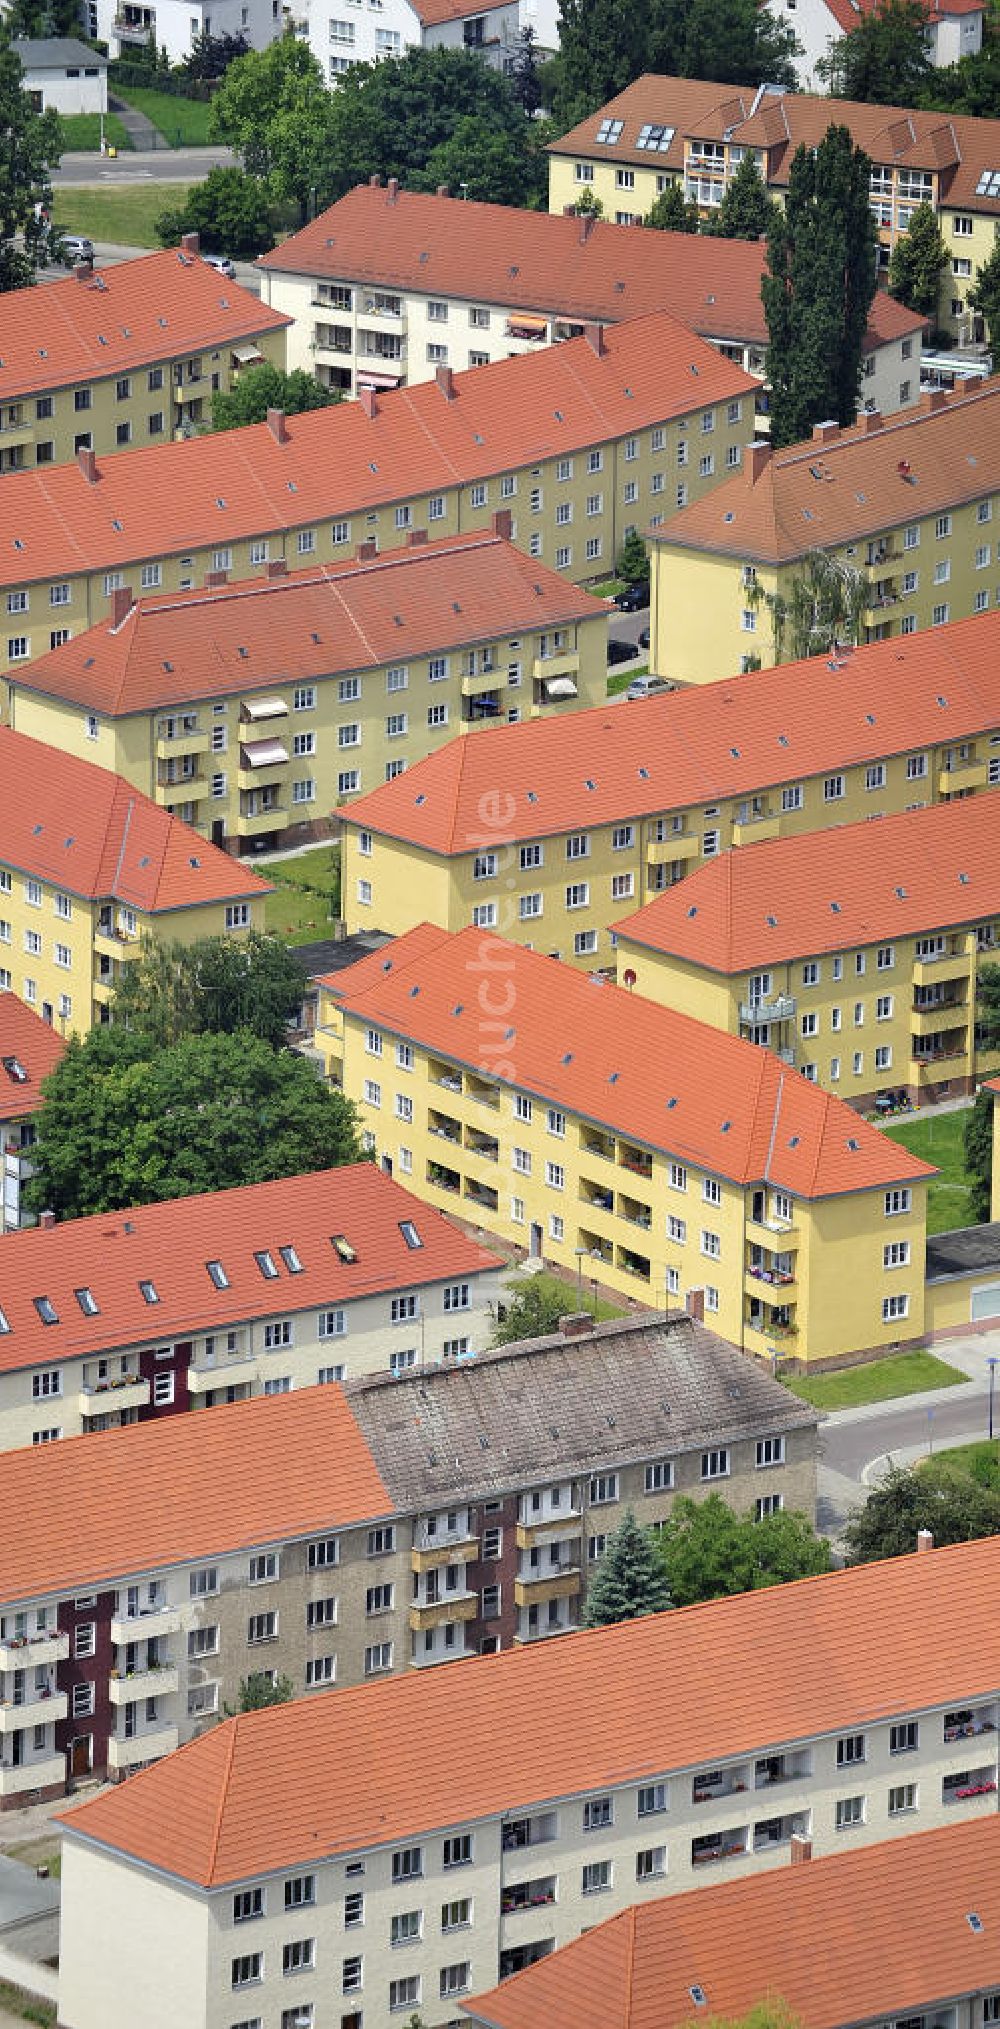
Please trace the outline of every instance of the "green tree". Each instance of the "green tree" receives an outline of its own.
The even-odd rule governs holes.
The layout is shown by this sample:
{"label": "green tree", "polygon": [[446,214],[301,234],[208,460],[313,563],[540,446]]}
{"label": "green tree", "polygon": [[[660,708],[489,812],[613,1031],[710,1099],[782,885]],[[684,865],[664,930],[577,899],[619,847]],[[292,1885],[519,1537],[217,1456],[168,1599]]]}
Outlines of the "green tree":
{"label": "green tree", "polygon": [[588,1586],[584,1622],[587,1627],[604,1626],[666,1610],[671,1604],[669,1589],[662,1561],[657,1555],[650,1533],[640,1528],[632,1511],[628,1509],[609,1540],[603,1556]]}
{"label": "green tree", "polygon": [[923,202],[913,211],[908,232],[899,235],[893,248],[888,271],[888,286],[890,295],[920,315],[936,321],[941,281],[949,263],[949,254],[934,210],[928,202]]}
{"label": "green tree", "polygon": [[801,51],[793,30],[771,9],[755,0],[656,0],[646,68],[661,74],[694,77],[739,85],[755,85],[765,82],[796,88],[795,57]]}
{"label": "green tree", "polygon": [[929,1528],[937,1545],[971,1540],[1000,1532],[1000,1488],[982,1485],[970,1476],[939,1472],[930,1462],[919,1469],[897,1467],[889,1460],[886,1476],[871,1490],[864,1504],[850,1516],[843,1532],[849,1563],[855,1565],[915,1552],[918,1531]]}
{"label": "green tree", "polygon": [[984,317],[989,344],[1000,354],[1000,231],[995,231],[995,244],[985,263],[977,267],[975,281],[968,293],[968,304]]}
{"label": "green tree", "polygon": [[[325,203],[375,175],[413,185],[427,182],[426,171],[431,158],[470,117],[479,124],[484,140],[499,131],[506,134],[510,149],[528,152],[532,144],[531,127],[508,78],[468,50],[413,49],[401,57],[352,68],[328,97],[329,111],[319,161],[319,189]],[[438,178],[457,189],[450,176]]]}
{"label": "green tree", "polygon": [[59,120],[55,112],[36,113],[23,86],[23,69],[12,48],[6,27],[0,27],[0,256],[0,293],[31,285],[45,254],[51,193],[51,171],[59,162]]}
{"label": "green tree", "polygon": [[827,54],[817,60],[816,69],[834,97],[894,106],[915,106],[936,75],[927,52],[927,15],[922,0],[877,0],[871,12],[860,15],[856,26],[833,43]]}
{"label": "green tree", "polygon": [[855,644],[859,641],[863,614],[871,595],[866,574],[825,551],[818,550],[808,553],[801,569],[791,581],[787,594],[761,594],[756,586],[748,588],[748,602],[752,607],[763,600],[771,614],[776,662],[827,653],[837,642]]}
{"label": "green tree", "polygon": [[[966,1116],[963,1134],[964,1165],[969,1183],[972,1223],[985,1223],[991,1218],[993,1150],[993,1112],[995,1104],[1000,1103],[989,1090],[983,1089],[977,1093],[973,1106]],[[1000,998],[993,1001],[993,1018],[995,1023],[1000,1015]],[[1000,972],[993,966],[989,970],[994,976],[995,989],[1000,987]]]}
{"label": "green tree", "polygon": [[247,173],[266,181],[272,197],[295,202],[304,218],[323,179],[322,167],[328,153],[331,110],[339,94],[328,92],[319,64],[307,45],[290,31],[261,51],[253,50],[231,63],[212,100],[210,129],[213,139],[227,143],[237,152]]}
{"label": "green tree", "polygon": [[932,71],[930,81],[921,96],[922,106],[984,118],[1000,116],[1000,43],[989,17],[984,26],[985,37],[982,49],[974,55],[963,58],[956,64]]}
{"label": "green tree", "polygon": [[203,30],[192,42],[190,52],[178,69],[189,79],[199,82],[213,81],[223,76],[231,62],[249,52],[250,45],[244,36],[227,34],[214,36]]}
{"label": "green tree", "polygon": [[831,1568],[829,1546],[825,1539],[816,1536],[806,1516],[783,1510],[759,1519],[737,1514],[715,1493],[700,1502],[684,1496],[675,1500],[669,1519],[656,1540],[674,1606],[681,1606],[766,1587],[802,1577],[820,1574]]}
{"label": "green tree", "polygon": [[657,197],[643,220],[644,225],[655,229],[694,233],[700,231],[700,216],[696,206],[685,201],[681,182],[671,180]]}
{"label": "green tree", "polygon": [[277,1051],[248,1032],[186,1036],[161,1048],[149,1037],[114,1024],[72,1040],[60,1064],[43,1086],[45,1101],[38,1120],[37,1173],[30,1186],[34,1210],[50,1207],[60,1218],[75,1217],[320,1170],[360,1159],[353,1109],[340,1092],[319,1082],[310,1063],[288,1051]]}
{"label": "green tree", "polygon": [[526,1339],[545,1336],[555,1331],[560,1317],[574,1310],[574,1299],[570,1290],[544,1276],[534,1275],[507,1285],[501,1307],[504,1316],[498,1318],[491,1341],[495,1347]]}
{"label": "green tree", "polygon": [[771,224],[775,205],[758,170],[752,154],[747,153],[727,187],[718,210],[706,224],[704,230],[718,237],[759,241],[766,237]]}
{"label": "green tree", "polygon": [[816,421],[832,419],[845,426],[854,421],[860,392],[864,336],[877,282],[877,231],[869,202],[870,158],[854,146],[848,128],[831,126],[815,151],[800,147],[792,160],[786,208],[775,207],[767,239],[768,268],[760,285],[769,335],[766,370],[771,392],[772,441],[777,449],[807,437]]}
{"label": "green tree", "polygon": [[511,88],[528,117],[534,117],[543,105],[543,93],[537,48],[537,40],[534,29],[528,24],[520,30],[510,74]]}
{"label": "green tree", "polygon": [[[282,1675],[273,1680],[267,1672],[255,1672],[240,1681],[236,1712],[241,1714],[265,1709],[292,1701],[295,1686],[290,1678]],[[226,1716],[235,1716],[234,1710],[226,1705]]]}
{"label": "green tree", "polygon": [[637,529],[633,529],[625,536],[617,562],[618,575],[628,583],[649,583],[650,565],[648,552],[643,538]]}
{"label": "green tree", "polygon": [[180,209],[166,208],[155,220],[155,231],[162,246],[176,245],[185,232],[198,231],[203,250],[228,254],[232,258],[250,259],[274,246],[274,236],[270,221],[270,201],[266,184],[257,176],[232,167],[213,169],[204,181],[191,187]]}
{"label": "green tree", "polygon": [[289,416],[337,404],[341,398],[339,391],[326,387],[305,369],[297,368],[287,374],[269,362],[244,370],[229,391],[218,391],[212,397],[212,424],[217,432],[265,421],[269,409],[278,408]]}
{"label": "green tree", "polygon": [[543,145],[549,134],[546,124],[529,120],[520,108],[513,109],[513,135],[509,125],[484,125],[476,115],[467,115],[457,122],[451,134],[434,148],[422,169],[416,169],[410,180],[416,188],[432,191],[445,184],[452,194],[488,203],[540,208],[547,188],[548,158]]}
{"label": "green tree", "polygon": [[187,944],[143,938],[139,958],[127,966],[112,1001],[112,1017],[160,1045],[176,1042],[185,1035],[247,1031],[277,1049],[285,1041],[287,1022],[299,1006],[306,986],[306,972],[297,956],[276,937],[251,931],[245,938],[215,936]]}
{"label": "green tree", "polygon": [[576,199],[573,208],[578,217],[588,216],[598,219],[604,218],[604,205],[602,199],[595,195],[591,187],[585,187]]}

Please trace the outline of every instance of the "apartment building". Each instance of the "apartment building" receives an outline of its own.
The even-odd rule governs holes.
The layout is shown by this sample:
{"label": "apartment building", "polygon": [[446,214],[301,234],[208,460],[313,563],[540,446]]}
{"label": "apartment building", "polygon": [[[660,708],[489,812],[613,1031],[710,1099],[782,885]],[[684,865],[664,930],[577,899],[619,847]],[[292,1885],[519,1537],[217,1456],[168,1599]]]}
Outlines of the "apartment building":
{"label": "apartment building", "polygon": [[381,952],[322,981],[317,1042],[331,1074],[355,1104],[368,1144],[422,1199],[571,1272],[574,1262],[626,1297],[659,1305],[681,1298],[740,1350],[772,1361],[791,1356],[804,1365],[856,1351],[881,1351],[922,1334],[925,1188],[932,1171],[832,1097],[789,1071],[774,1054],[579,971],[474,928],[451,935],[424,923]]}
{"label": "apartment building", "polygon": [[[887,419],[868,413],[849,431],[827,422],[816,425],[810,441],[773,454],[770,445],[754,444],[737,479],[650,532],[652,667],[681,684],[712,682],[719,667],[760,668],[803,652],[828,652],[841,641],[894,640],[993,608],[1000,602],[1000,546],[993,539],[1000,496],[1000,378],[923,393],[916,415]],[[825,620],[817,595],[810,641],[797,637],[797,612],[817,561],[842,586],[844,615],[836,624]]]}
{"label": "apartment building", "polygon": [[122,968],[138,955],[143,935],[190,942],[204,936],[264,929],[264,901],[270,886],[248,867],[241,866],[115,774],[0,725],[0,991],[15,991],[47,1023],[57,1022],[61,1033],[84,1033],[94,1022],[105,1021]]}
{"label": "apartment building", "polygon": [[332,18],[315,6],[315,0],[303,0],[301,12],[293,12],[294,32],[306,38],[329,84],[334,87],[357,63],[370,63],[401,55],[411,48],[446,48],[474,52],[493,67],[509,73],[519,52],[522,29],[531,28],[537,53],[553,54],[558,46],[558,11],[553,0],[377,0],[368,0],[368,11],[362,9],[362,0],[345,0],[346,15]]}
{"label": "apartment building", "polygon": [[220,275],[198,256],[198,236],[189,234],[179,247],[93,271],[82,267],[63,282],[11,292],[5,300],[2,383],[0,390],[0,474],[65,463],[86,452],[104,457],[124,448],[156,444],[210,425],[212,392],[229,390],[246,366],[266,361],[284,370],[288,317],[262,304],[254,294]]}
{"label": "apartment building", "polygon": [[816,1415],[688,1318],[601,1327],[587,1339],[538,1340],[461,1366],[429,1367],[397,1383],[381,1379],[238,1407],[200,1421],[180,1418],[101,1440],[106,1492],[96,1505],[89,1496],[94,1452],[80,1439],[0,1459],[0,1508],[17,1519],[0,1585],[0,1807],[14,1807],[39,1789],[59,1793],[85,1773],[121,1777],[206,1731],[255,1672],[288,1679],[297,1696],[543,1640],[578,1624],[587,1583],[627,1502],[645,1522],[663,1524],[678,1490],[700,1498],[719,1484],[708,1470],[724,1452],[731,1475],[724,1490],[745,1512],[769,1513],[788,1500],[811,1515],[815,1499]]}
{"label": "apartment building", "polygon": [[982,1075],[1000,1068],[997,1051],[983,1049],[976,1004],[979,968],[997,962],[1000,939],[1000,799],[954,801],[853,825],[724,855],[692,872],[681,894],[670,890],[615,924],[619,980],[628,977],[641,994],[773,1049],[805,1076],[864,1108],[904,1091],[915,1106],[972,1093]]}
{"label": "apartment building", "polygon": [[403,933],[425,918],[455,933],[472,923],[589,969],[615,973],[613,924],[719,853],[757,841],[792,837],[986,789],[1000,784],[1000,615],[994,613],[908,639],[786,665],[697,689],[578,713],[558,726],[541,723],[498,729],[487,742],[456,739],[405,777],[366,796],[343,815],[341,906],[349,929]]}
{"label": "apartment building", "polygon": [[996,1813],[1000,1646],[982,1602],[997,1575],[998,1545],[989,1540],[863,1567],[391,1681],[245,1716],[64,1817],[59,2015],[75,2029],[102,2029],[123,1980],[149,2029],[228,2029],[233,2020],[305,2023],[321,2029],[385,2029],[417,2008],[430,2029],[458,2021],[460,2003],[620,1910],[718,1880],[787,1868],[792,1835],[805,1832],[820,1856]]}
{"label": "apartment building", "polygon": [[210,34],[217,37],[242,35],[253,49],[263,49],[285,31],[281,0],[83,0],[81,16],[87,35],[106,44],[112,58],[134,60],[153,46],[158,50],[165,49],[171,65],[185,61],[200,36]]}
{"label": "apartment building", "polygon": [[[592,215],[557,215],[400,190],[394,178],[384,189],[376,179],[357,187],[260,261],[263,300],[290,316],[289,362],[348,394],[366,386],[414,385],[434,377],[436,366],[474,367],[580,335],[588,321],[611,325],[664,308],[761,381],[767,337],[761,297],[764,248],[751,242],[671,233],[624,235]],[[924,321],[880,291],[873,305],[865,349],[865,403],[887,413],[917,401]]]}
{"label": "apartment building", "polygon": [[[831,122],[830,98],[763,84],[755,88],[646,74],[550,146],[549,210],[559,211],[588,191],[602,203],[605,216],[624,223],[645,215],[667,184],[680,183],[686,197],[709,216],[718,208],[731,177],[749,154],[773,196],[783,199],[796,149],[817,147]],[[964,344],[984,333],[967,300],[978,266],[988,259],[1000,210],[1000,159],[995,120],[837,100],[836,117],[871,159],[871,203],[878,227],[880,265],[887,270],[893,246],[922,202],[932,204],[952,258],[942,287],[937,320]]]}
{"label": "apartment building", "polygon": [[[802,48],[794,63],[799,87],[821,91],[824,83],[817,71],[817,60],[827,55],[832,44],[860,24],[859,19],[874,13],[874,0],[860,0],[856,8],[850,0],[802,0],[801,6],[795,1],[796,20],[790,24]],[[934,67],[949,66],[980,51],[983,42],[983,0],[927,0],[923,10],[925,18],[925,48]]]}
{"label": "apartment building", "polygon": [[0,1178],[0,1235],[34,1223],[22,1200],[23,1186],[33,1173],[31,1151],[36,1135],[35,1118],[42,1104],[41,1083],[59,1063],[67,1047],[63,1038],[10,990],[0,993]]}
{"label": "apartment building", "polygon": [[23,477],[13,500],[9,560],[0,590],[11,620],[0,654],[4,670],[54,646],[52,621],[75,632],[107,618],[114,593],[129,583],[138,593],[195,589],[222,571],[238,579],[267,572],[274,563],[310,567],[350,558],[360,540],[383,549],[402,548],[414,530],[449,538],[490,529],[497,508],[512,514],[513,541],[576,583],[608,574],[628,529],[645,527],[666,490],[681,438],[689,445],[689,494],[692,501],[737,467],[753,431],[754,380],[664,312],[486,369],[456,376],[445,366],[434,382],[287,419],[276,411],[260,426],[132,452],[106,466],[82,450],[77,464]]}
{"label": "apartment building", "polygon": [[678,2029],[692,2020],[692,2006],[732,2020],[747,2017],[766,1995],[779,1995],[790,2015],[819,2029],[844,2029],[855,2023],[897,2029],[906,2021],[948,2029],[984,2029],[1000,2008],[1000,1954],[979,1911],[999,1886],[1000,1830],[994,1814],[812,1861],[808,1842],[799,1836],[792,1846],[793,1869],[632,1906],[509,1982],[462,2004],[463,2014],[481,2029],[539,2029],[569,2022],[577,2029],[605,2029],[609,2018],[625,2029],[655,2021],[659,2029]]}
{"label": "apartment building", "polygon": [[456,733],[595,705],[606,696],[608,605],[506,541],[511,515],[495,513],[496,531],[422,544],[344,563],[272,577],[135,601],[129,586],[114,595],[110,618],[8,678],[8,718],[13,727],[113,771],[218,844],[238,853],[265,841],[279,847],[328,832],[330,813],[432,752]]}
{"label": "apartment building", "polygon": [[0,1452],[259,1396],[282,1394],[378,1369],[398,1376],[417,1365],[481,1351],[492,1333],[501,1262],[367,1163],[60,1223],[43,1213],[40,1230],[8,1237],[0,1257]]}

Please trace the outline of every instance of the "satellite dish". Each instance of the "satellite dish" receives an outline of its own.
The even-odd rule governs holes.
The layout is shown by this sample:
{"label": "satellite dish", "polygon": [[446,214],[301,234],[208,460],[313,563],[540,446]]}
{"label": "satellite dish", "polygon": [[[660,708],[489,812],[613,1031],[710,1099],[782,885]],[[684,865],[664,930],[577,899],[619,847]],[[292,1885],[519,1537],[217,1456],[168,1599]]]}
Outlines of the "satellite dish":
{"label": "satellite dish", "polygon": [[623,981],[626,986],[630,988],[635,986],[637,976],[633,967],[627,967],[623,974]]}

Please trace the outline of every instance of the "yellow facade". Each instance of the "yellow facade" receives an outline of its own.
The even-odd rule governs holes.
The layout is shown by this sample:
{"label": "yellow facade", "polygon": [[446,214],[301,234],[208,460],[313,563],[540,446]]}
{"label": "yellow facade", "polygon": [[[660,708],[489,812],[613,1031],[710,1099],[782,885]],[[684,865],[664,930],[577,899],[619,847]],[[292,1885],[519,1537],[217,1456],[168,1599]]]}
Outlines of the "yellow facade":
{"label": "yellow facade", "polygon": [[726,975],[632,942],[625,931],[618,934],[618,983],[628,968],[635,974],[636,990],[646,997],[775,1050],[800,1072],[850,1103],[869,1107],[878,1094],[905,1089],[916,1107],[969,1092],[978,1078],[997,1071],[1000,1053],[976,1048],[976,985],[979,962],[994,962],[1000,922],[993,920],[929,931],[919,937],[898,937],[761,967],[739,975]]}
{"label": "yellow facade", "polygon": [[1000,751],[992,752],[999,730],[956,745],[942,743],[919,753],[857,763],[801,780],[771,782],[713,805],[687,805],[614,823],[588,824],[581,810],[581,831],[538,838],[500,838],[489,853],[431,854],[346,818],[342,846],[342,908],[349,931],[377,928],[399,935],[425,918],[453,931],[473,923],[587,969],[616,969],[610,926],[711,857],[728,848],[827,828],[1000,785]]}
{"label": "yellow facade", "polygon": [[149,913],[111,898],[81,896],[47,878],[34,878],[0,859],[0,990],[11,989],[63,1034],[83,1034],[94,1024],[107,1020],[110,1002],[124,967],[138,956],[143,935],[189,943],[208,936],[264,931],[264,895],[244,897],[230,904],[220,902]]}
{"label": "yellow facade", "polygon": [[[328,1071],[354,1103],[372,1149],[420,1198],[520,1248],[654,1308],[694,1299],[713,1328],[748,1353],[773,1362],[792,1357],[806,1364],[865,1349],[884,1349],[922,1335],[926,1185],[922,1180],[897,1193],[869,1189],[821,1199],[794,1198],[763,1184],[746,1187],[692,1166],[680,1151],[629,1142],[609,1125],[551,1107],[543,1097],[407,1039],[386,1034],[373,1052],[373,1032],[323,992],[316,1040]],[[887,1301],[907,1300],[886,1316]]]}
{"label": "yellow facade", "polygon": [[[512,536],[518,547],[579,583],[599,580],[612,572],[627,531],[655,526],[682,505],[697,501],[741,467],[743,449],[753,432],[753,397],[693,409],[686,416],[564,456],[552,456],[478,482],[387,500],[361,510],[343,502],[335,518],[294,523],[294,495],[288,495],[288,524],[276,529],[265,504],[261,505],[261,527],[254,536],[222,543],[194,542],[183,554],[158,552],[151,538],[140,554],[125,555],[115,568],[80,572],[68,563],[58,576],[16,578],[8,565],[6,637],[0,635],[0,669],[7,671],[107,618],[114,591],[128,585],[137,594],[201,588],[210,573],[224,572],[237,581],[282,563],[290,570],[349,560],[361,541],[386,551],[405,545],[414,531],[426,531],[432,540],[487,530],[500,509],[512,513]],[[670,383],[664,389],[665,404],[675,399]]]}
{"label": "yellow facade", "polygon": [[27,395],[0,402],[0,474],[71,461],[82,449],[103,457],[119,450],[158,444],[177,436],[211,428],[213,393],[230,391],[241,374],[240,351],[285,371],[287,334],[283,328],[259,333],[239,343],[192,350],[179,358],[173,353],[117,374],[89,377],[39,395]]}
{"label": "yellow facade", "polygon": [[[712,683],[731,670],[773,666],[799,654],[788,627],[776,631],[772,600],[789,601],[794,582],[802,577],[806,557],[776,565],[675,544],[665,534],[651,543],[651,669],[679,685]],[[990,610],[1000,598],[994,540],[1000,505],[989,474],[984,472],[982,496],[943,514],[933,510],[859,540],[831,546],[826,553],[838,566],[865,574],[869,591],[859,638],[866,643],[896,638]]]}
{"label": "yellow facade", "polygon": [[[268,691],[269,718],[256,725],[251,715],[261,693],[218,695],[113,718],[8,681],[8,721],[16,729],[120,775],[166,809],[218,843],[242,849],[261,837],[273,842],[287,831],[325,816],[433,752],[457,734],[601,703],[606,693],[606,617],[598,608],[593,618],[462,644],[438,655],[407,656],[402,635],[398,661],[299,682],[277,680]],[[267,768],[251,764],[245,744],[264,733],[279,735],[288,757]],[[551,699],[545,686],[560,676],[575,685],[575,695]]]}

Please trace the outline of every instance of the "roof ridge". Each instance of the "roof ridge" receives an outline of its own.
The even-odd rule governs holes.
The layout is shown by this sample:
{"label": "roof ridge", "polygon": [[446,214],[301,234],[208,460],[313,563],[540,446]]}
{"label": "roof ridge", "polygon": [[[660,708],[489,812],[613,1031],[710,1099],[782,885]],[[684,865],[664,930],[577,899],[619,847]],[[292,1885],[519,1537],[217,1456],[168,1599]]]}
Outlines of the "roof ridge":
{"label": "roof ridge", "polygon": [[635,1970],[637,1910],[637,1905],[633,1903],[626,1913],[626,1972],[624,1992],[624,2012],[622,2029],[631,2029]]}
{"label": "roof ridge", "polygon": [[223,1775],[218,1794],[218,1804],[210,1844],[210,1853],[207,1871],[209,1883],[214,1880],[222,1834],[224,1811],[233,1769],[239,1722],[237,1716],[231,1716],[224,1722],[229,1731]]}

